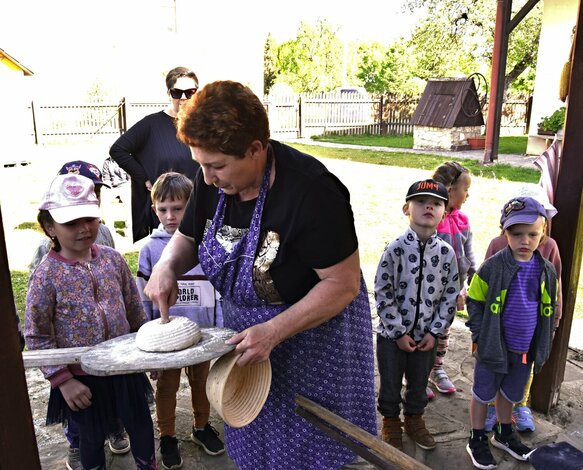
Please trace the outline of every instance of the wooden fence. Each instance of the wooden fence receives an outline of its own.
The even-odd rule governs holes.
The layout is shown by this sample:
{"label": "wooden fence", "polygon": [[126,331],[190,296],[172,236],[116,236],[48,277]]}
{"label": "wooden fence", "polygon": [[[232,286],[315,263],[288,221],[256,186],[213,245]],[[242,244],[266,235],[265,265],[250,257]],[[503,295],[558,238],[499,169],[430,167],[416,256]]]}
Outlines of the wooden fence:
{"label": "wooden fence", "polygon": [[[269,116],[272,137],[279,139],[291,139],[329,134],[389,134],[394,135],[413,134],[411,118],[420,98],[385,94],[379,95],[354,94],[350,95],[331,93],[287,95],[265,97],[264,104]],[[31,103],[31,135],[36,143],[51,143],[75,140],[102,139],[113,140],[146,115],[164,109],[168,103],[128,102],[123,98],[117,103],[106,103],[100,102],[72,105],[48,105]],[[528,128],[529,102],[526,98],[504,102],[500,132],[507,135],[524,135]],[[486,119],[487,108],[483,113]]]}

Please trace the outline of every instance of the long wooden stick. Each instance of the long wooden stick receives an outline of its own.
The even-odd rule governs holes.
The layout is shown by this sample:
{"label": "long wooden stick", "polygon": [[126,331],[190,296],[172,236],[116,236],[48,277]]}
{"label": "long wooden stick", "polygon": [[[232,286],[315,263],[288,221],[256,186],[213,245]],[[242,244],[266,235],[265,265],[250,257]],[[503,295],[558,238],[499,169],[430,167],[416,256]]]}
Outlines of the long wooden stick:
{"label": "long wooden stick", "polygon": [[53,366],[79,363],[81,355],[94,347],[91,346],[89,347],[79,347],[55,349],[39,350],[26,351],[22,353],[24,366],[26,368],[31,368],[45,366]]}
{"label": "long wooden stick", "polygon": [[[298,407],[308,411],[317,420],[321,420],[331,427],[338,429],[348,436],[364,446],[389,464],[380,468],[397,468],[405,470],[430,470],[430,468],[401,451],[379,439],[361,428],[353,424],[314,402],[300,395],[297,395],[295,401]],[[367,453],[360,453],[356,446],[351,449],[367,460]],[[312,420],[303,413],[300,413],[307,419]],[[377,460],[371,463],[379,465]]]}

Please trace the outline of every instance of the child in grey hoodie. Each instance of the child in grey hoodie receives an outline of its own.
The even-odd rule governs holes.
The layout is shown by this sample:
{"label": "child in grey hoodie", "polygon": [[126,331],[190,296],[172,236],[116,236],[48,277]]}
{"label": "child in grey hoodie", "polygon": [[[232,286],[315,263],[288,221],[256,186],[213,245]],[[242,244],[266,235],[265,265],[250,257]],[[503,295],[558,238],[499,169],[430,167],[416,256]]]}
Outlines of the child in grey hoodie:
{"label": "child in grey hoodie", "polygon": [[505,451],[520,461],[527,461],[532,450],[522,443],[512,425],[512,406],[523,399],[524,391],[533,363],[536,374],[550,355],[554,327],[554,322],[557,293],[557,277],[553,265],[542,257],[538,249],[545,232],[546,212],[542,204],[530,197],[516,197],[505,203],[500,221],[508,246],[485,261],[472,279],[468,293],[467,306],[469,318],[466,324],[471,330],[474,355],[476,359],[470,407],[471,431],[467,449],[475,468],[490,469],[498,466],[489,449],[485,428],[487,404],[495,399],[498,422],[491,440],[493,445]]}
{"label": "child in grey hoodie", "polygon": [[[154,266],[158,261],[164,248],[180,225],[193,185],[187,177],[179,173],[170,172],[160,175],[151,189],[152,208],[161,222],[160,226],[152,232],[149,239],[139,252],[138,286],[141,293],[145,311],[150,319],[160,318],[160,312],[143,292],[145,286]],[[205,277],[201,267],[197,266],[178,278],[178,296],[176,304],[170,308],[169,314],[173,316],[185,316],[203,328],[217,325],[217,318],[222,317],[220,310],[220,303],[216,301],[215,290]],[[152,374],[152,379],[157,380],[156,393],[156,405],[157,423],[160,433],[160,445],[163,467],[168,468],[181,468],[182,462],[175,433],[175,419],[176,397],[180,382],[181,368]],[[210,406],[205,389],[210,363],[206,362],[193,365],[185,368],[191,389],[191,395],[194,418],[191,439],[200,446],[210,455],[218,455],[224,453],[224,445],[218,437],[218,432],[209,424]]]}

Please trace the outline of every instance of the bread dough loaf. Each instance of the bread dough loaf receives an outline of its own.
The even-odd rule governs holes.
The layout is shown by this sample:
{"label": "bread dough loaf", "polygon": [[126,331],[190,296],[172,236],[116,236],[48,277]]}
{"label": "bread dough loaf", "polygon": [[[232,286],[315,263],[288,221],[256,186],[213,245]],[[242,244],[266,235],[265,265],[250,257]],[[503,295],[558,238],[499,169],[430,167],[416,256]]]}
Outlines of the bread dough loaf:
{"label": "bread dough loaf", "polygon": [[170,316],[168,323],[162,323],[160,318],[148,322],[141,326],[136,335],[136,346],[143,351],[152,352],[167,352],[185,349],[197,343],[200,339],[202,335],[198,324],[185,317],[175,316]]}

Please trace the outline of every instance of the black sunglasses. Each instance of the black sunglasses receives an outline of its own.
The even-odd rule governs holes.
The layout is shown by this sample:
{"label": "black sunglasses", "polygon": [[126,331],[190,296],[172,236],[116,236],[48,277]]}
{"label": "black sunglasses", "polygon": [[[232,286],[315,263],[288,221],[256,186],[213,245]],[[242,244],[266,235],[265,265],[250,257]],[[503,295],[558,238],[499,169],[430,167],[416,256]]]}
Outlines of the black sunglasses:
{"label": "black sunglasses", "polygon": [[176,88],[173,88],[169,90],[170,94],[173,99],[181,99],[184,93],[185,99],[189,99],[197,92],[198,88],[192,88],[184,90]]}

